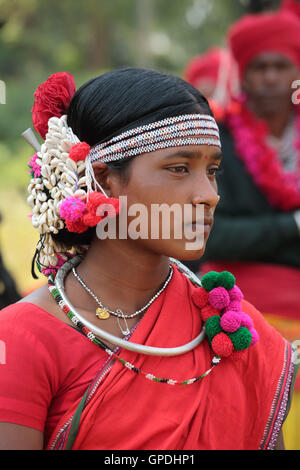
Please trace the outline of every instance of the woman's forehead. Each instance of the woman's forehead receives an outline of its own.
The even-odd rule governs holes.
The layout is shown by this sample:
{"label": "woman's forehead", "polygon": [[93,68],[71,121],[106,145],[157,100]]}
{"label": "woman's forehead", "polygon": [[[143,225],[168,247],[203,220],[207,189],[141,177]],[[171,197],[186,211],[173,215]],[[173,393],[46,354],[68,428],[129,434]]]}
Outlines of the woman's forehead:
{"label": "woman's forehead", "polygon": [[208,159],[219,163],[222,159],[222,153],[219,147],[215,146],[203,145],[189,145],[189,146],[169,148],[170,149],[163,149],[150,153],[140,155],[133,160],[139,161],[140,159],[143,163],[147,158],[149,163],[154,162],[152,161],[166,163],[173,160],[183,158],[183,159],[194,160]]}

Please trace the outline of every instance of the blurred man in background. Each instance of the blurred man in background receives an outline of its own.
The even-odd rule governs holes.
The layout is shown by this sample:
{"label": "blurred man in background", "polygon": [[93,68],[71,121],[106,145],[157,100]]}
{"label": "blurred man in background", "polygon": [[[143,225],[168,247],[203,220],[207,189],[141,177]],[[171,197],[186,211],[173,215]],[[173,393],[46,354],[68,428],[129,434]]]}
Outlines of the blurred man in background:
{"label": "blurred man in background", "polygon": [[[290,341],[300,338],[300,107],[295,100],[296,92],[293,86],[300,77],[300,20],[295,14],[284,10],[274,13],[247,15],[232,26],[229,32],[229,45],[239,67],[242,95],[229,106],[220,125],[222,145],[224,174],[220,176],[218,182],[221,199],[215,213],[215,224],[204,256],[197,264],[188,264],[195,272],[220,271],[227,270],[233,273],[247,300],[254,304],[277,329]],[[300,448],[300,433],[298,429],[296,434],[287,438],[290,448]],[[299,377],[296,389],[300,389]]]}

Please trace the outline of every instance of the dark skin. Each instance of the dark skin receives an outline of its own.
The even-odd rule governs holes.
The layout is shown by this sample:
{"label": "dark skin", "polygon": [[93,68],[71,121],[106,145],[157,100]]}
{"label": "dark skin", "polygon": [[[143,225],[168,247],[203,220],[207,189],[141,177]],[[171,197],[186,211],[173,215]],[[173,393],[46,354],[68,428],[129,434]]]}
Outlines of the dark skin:
{"label": "dark skin", "polygon": [[247,104],[257,117],[266,121],[269,127],[271,135],[280,138],[293,112],[292,94],[293,92],[292,83],[299,78],[299,69],[289,58],[281,54],[274,52],[265,52],[255,57],[248,66],[244,74],[242,86],[243,90],[247,95]]}
{"label": "dark skin", "polygon": [[[217,147],[209,146],[191,146],[167,149],[136,157],[131,164],[129,181],[125,186],[117,172],[111,172],[105,163],[94,163],[95,175],[107,194],[112,197],[127,196],[129,205],[143,202],[150,210],[151,203],[183,204],[191,204],[196,213],[196,205],[203,204],[205,214],[212,224],[214,211],[218,201],[216,174],[220,165],[221,153]],[[100,240],[95,236],[85,258],[77,270],[86,283],[101,299],[103,304],[114,310],[120,308],[126,313],[132,313],[146,304],[158,290],[167,277],[169,270],[168,257],[183,259],[196,259],[202,257],[211,227],[204,234],[204,246],[199,250],[187,252],[185,247],[187,240],[183,239],[179,240],[172,239],[172,226],[171,230],[171,240],[118,240]],[[37,450],[43,448],[43,433],[27,427],[9,423],[0,423],[0,449],[28,449]],[[74,306],[87,320],[97,323],[95,316],[96,303],[92,298],[81,286],[71,273],[65,280],[66,295],[71,299]],[[44,309],[61,321],[74,326],[68,318],[59,308],[49,293],[47,286],[43,286],[20,301],[33,303]],[[123,337],[113,316],[101,323],[101,328],[117,336]],[[127,322],[131,329],[138,320],[138,316]]]}
{"label": "dark skin", "polygon": [[[101,163],[94,164],[95,175],[107,194],[113,197],[128,196],[128,205],[141,201],[149,208],[151,203],[167,203],[192,204],[194,210],[198,204],[203,204],[205,214],[211,221],[218,201],[216,176],[220,163],[221,152],[217,147],[201,146],[190,146],[153,152],[151,156],[143,155],[134,159],[130,171],[130,180],[125,186],[116,173],[111,172],[105,164]],[[169,268],[168,257],[183,259],[196,259],[202,256],[209,234],[210,226],[205,235],[203,248],[187,253],[185,246],[187,240],[150,240],[102,240],[94,239],[84,260],[77,270],[87,284],[101,299],[105,305],[112,309],[121,308],[126,313],[130,313],[144,306],[152,297],[167,277]],[[15,450],[22,449],[39,450],[43,449],[43,433],[27,427],[8,423],[0,423],[0,450],[10,449]],[[69,273],[65,282],[66,293],[75,307],[88,320],[96,324],[95,311],[97,306],[92,298],[80,285],[73,275]],[[45,285],[20,301],[33,303],[46,310],[60,321],[73,325],[56,304]],[[113,316],[101,323],[101,328],[117,336],[123,337]],[[127,322],[131,329],[139,319],[135,317]]]}

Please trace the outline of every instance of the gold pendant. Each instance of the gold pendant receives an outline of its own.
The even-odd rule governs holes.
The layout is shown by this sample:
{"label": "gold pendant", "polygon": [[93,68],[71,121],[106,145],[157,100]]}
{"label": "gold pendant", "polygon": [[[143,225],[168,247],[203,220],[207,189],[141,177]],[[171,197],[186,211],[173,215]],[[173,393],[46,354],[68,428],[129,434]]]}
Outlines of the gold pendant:
{"label": "gold pendant", "polygon": [[97,318],[102,319],[108,319],[110,316],[110,314],[106,309],[102,308],[97,308],[96,310],[96,314]]}

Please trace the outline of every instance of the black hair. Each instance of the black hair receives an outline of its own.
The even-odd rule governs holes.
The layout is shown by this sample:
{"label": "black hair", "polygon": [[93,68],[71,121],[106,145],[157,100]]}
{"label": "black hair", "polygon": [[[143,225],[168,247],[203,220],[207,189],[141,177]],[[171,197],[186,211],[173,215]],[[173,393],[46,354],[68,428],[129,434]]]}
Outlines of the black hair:
{"label": "black hair", "polygon": [[108,140],[126,130],[170,117],[182,114],[203,113],[212,115],[208,102],[200,92],[181,78],[168,74],[146,69],[132,68],[125,68],[106,73],[91,80],[79,88],[73,97],[69,106],[67,123],[80,140],[86,142],[92,146]]}
{"label": "black hair", "polygon": [[[90,80],[79,88],[74,95],[70,103],[67,114],[67,123],[80,140],[86,142],[91,146],[107,141],[113,137],[127,130],[166,118],[184,114],[191,114],[200,113],[213,115],[206,98],[198,90],[179,77],[149,69],[135,68],[122,68],[102,75]],[[72,244],[88,244],[94,233],[93,229],[82,235],[68,233],[65,229],[61,231],[54,237],[58,240]],[[128,160],[108,164],[110,168],[125,177],[131,164]]]}

